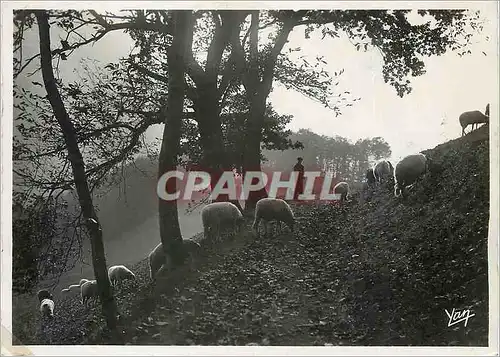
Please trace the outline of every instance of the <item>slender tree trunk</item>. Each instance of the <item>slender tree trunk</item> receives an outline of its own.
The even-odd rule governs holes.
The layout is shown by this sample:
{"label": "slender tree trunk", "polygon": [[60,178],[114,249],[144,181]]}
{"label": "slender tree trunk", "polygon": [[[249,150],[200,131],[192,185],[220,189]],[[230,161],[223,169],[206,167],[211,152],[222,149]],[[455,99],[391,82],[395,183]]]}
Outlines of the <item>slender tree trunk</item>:
{"label": "slender tree trunk", "polygon": [[[176,171],[180,149],[181,126],[184,106],[185,80],[185,58],[189,43],[188,38],[193,30],[192,11],[180,10],[172,12],[173,28],[173,42],[167,53],[167,59],[169,71],[169,86],[164,122],[165,123],[159,159],[158,177],[169,171]],[[177,206],[177,200],[167,201],[159,199],[159,216],[160,236],[163,248],[173,267],[181,265],[187,256],[183,248]],[[170,179],[166,188],[168,193],[176,192],[176,179]]]}
{"label": "slender tree trunk", "polygon": [[66,111],[55,80],[52,65],[52,57],[50,45],[50,32],[47,12],[38,9],[35,13],[38,22],[40,46],[41,70],[46,91],[55,116],[63,134],[72,168],[75,184],[81,209],[90,235],[93,267],[98,287],[103,312],[108,328],[112,331],[116,331],[116,323],[117,309],[108,278],[101,226],[94,208],[85,171],[84,161],[78,146],[74,127]]}

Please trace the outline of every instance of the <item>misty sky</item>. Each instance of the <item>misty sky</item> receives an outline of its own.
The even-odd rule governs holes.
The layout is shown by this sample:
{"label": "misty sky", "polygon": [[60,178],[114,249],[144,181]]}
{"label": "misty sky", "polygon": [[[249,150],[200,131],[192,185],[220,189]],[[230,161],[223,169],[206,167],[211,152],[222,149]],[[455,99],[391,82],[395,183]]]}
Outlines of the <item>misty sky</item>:
{"label": "misty sky", "polygon": [[[391,159],[397,161],[403,156],[433,147],[443,142],[460,136],[462,130],[457,120],[460,113],[470,110],[484,110],[487,102],[496,107],[495,89],[497,77],[496,66],[498,61],[495,11],[482,14],[487,18],[482,36],[475,37],[472,55],[461,57],[453,53],[426,59],[427,74],[412,80],[413,92],[403,98],[398,97],[394,88],[383,82],[381,55],[376,51],[358,52],[347,38],[325,39],[316,38],[305,40],[303,27],[293,31],[285,48],[302,47],[302,53],[313,58],[317,55],[324,56],[331,73],[344,69],[337,91],[350,91],[353,97],[362,97],[351,107],[343,108],[341,116],[335,117],[334,113],[323,106],[293,91],[285,89],[275,82],[275,89],[268,99],[280,114],[291,114],[295,117],[289,126],[292,130],[307,128],[317,133],[332,136],[339,135],[354,141],[361,138],[381,136],[389,143],[393,152]],[[82,57],[95,58],[104,64],[128,55],[133,41],[125,34],[114,31],[95,44],[78,50],[66,61],[60,61],[61,78],[74,81]],[[29,36],[25,45],[26,54],[37,49],[38,41],[36,33]],[[147,133],[149,138],[161,137],[162,126],[156,126]],[[19,80],[26,83],[36,79],[34,75],[28,80],[24,78]],[[57,36],[53,37],[53,42],[57,42]]]}

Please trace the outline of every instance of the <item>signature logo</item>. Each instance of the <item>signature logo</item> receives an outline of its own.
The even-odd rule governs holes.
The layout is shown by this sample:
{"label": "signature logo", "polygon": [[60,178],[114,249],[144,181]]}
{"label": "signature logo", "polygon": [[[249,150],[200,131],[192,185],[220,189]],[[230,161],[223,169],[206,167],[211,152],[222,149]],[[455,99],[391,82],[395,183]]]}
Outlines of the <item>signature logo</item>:
{"label": "signature logo", "polygon": [[475,314],[471,314],[470,310],[468,309],[461,311],[460,310],[456,311],[455,312],[455,308],[454,307],[451,313],[446,309],[445,310],[446,313],[449,319],[448,326],[449,327],[453,326],[454,325],[463,321],[465,321],[464,326],[465,328],[467,325],[468,321],[471,317],[475,316]]}

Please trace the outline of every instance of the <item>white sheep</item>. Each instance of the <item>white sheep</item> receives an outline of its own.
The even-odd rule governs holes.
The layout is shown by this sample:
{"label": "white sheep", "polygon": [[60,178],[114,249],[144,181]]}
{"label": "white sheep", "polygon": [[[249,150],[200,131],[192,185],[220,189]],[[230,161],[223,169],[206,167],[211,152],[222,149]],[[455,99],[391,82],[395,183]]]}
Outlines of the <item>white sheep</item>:
{"label": "white sheep", "polygon": [[334,194],[339,194],[341,195],[340,202],[342,203],[347,200],[347,197],[349,193],[349,185],[345,182],[341,181],[343,182],[340,182],[335,185],[333,190]]}
{"label": "white sheep", "polygon": [[82,304],[87,305],[90,300],[92,300],[96,303],[99,294],[98,289],[97,281],[95,280],[91,280],[82,284],[81,289],[81,294]]}
{"label": "white sheep", "polygon": [[485,110],[485,114],[477,110],[473,111],[469,111],[462,113],[459,117],[459,121],[462,128],[462,136],[465,135],[465,129],[468,125],[472,125],[472,130],[474,130],[474,125],[478,126],[481,123],[489,123],[489,105],[488,103]]}
{"label": "white sheep", "polygon": [[82,278],[79,283],[80,284],[75,284],[71,285],[67,288],[61,290],[62,293],[65,293],[76,290],[76,289],[80,289],[81,287],[84,283],[89,281],[88,279]]}
{"label": "white sheep", "polygon": [[373,171],[374,177],[377,182],[380,183],[384,182],[389,177],[393,176],[394,169],[392,165],[389,161],[385,160],[381,160],[374,166]]}
{"label": "white sheep", "polygon": [[55,303],[54,303],[52,294],[46,290],[40,290],[37,294],[38,299],[40,304],[39,309],[43,317],[53,318],[54,316],[54,311]]}
{"label": "white sheep", "polygon": [[123,265],[115,265],[108,268],[108,277],[110,281],[111,285],[115,286],[126,280],[136,280],[136,277],[134,273],[129,269]]}
{"label": "white sheep", "polygon": [[394,175],[395,180],[394,191],[395,196],[398,197],[401,195],[405,196],[405,191],[407,186],[413,185],[417,179],[428,171],[428,160],[424,154],[419,153],[419,154],[408,155],[397,163]]}
{"label": "white sheep", "polygon": [[[150,276],[151,280],[155,281],[156,275],[162,266],[166,263],[167,257],[163,249],[162,243],[159,243],[151,252],[148,257],[150,270]],[[184,239],[183,242],[184,247],[189,254],[192,260],[193,255],[197,254],[201,248],[200,244],[190,239]]]}
{"label": "white sheep", "polygon": [[42,315],[42,316],[52,318],[54,317],[54,310],[55,304],[53,300],[49,299],[43,299],[41,302],[40,307],[40,311]]}
{"label": "white sheep", "polygon": [[281,229],[280,221],[286,224],[293,233],[294,229],[295,218],[292,210],[288,203],[281,199],[269,198],[263,198],[258,201],[256,205],[255,212],[255,216],[252,228],[259,238],[259,224],[262,219],[264,221],[265,235],[267,235],[267,223],[271,221],[276,220]]}
{"label": "white sheep", "polygon": [[234,233],[235,230],[239,231],[244,220],[241,211],[233,203],[227,202],[215,202],[207,205],[202,209],[201,214],[204,231],[204,238],[211,240],[215,238],[220,241],[220,234],[223,228],[228,226],[232,228]]}

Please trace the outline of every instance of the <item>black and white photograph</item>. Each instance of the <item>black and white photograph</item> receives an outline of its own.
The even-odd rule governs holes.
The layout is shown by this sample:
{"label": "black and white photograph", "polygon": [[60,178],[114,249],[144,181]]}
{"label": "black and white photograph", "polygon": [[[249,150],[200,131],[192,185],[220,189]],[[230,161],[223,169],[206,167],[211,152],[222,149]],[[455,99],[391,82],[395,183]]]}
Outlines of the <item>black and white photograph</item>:
{"label": "black and white photograph", "polygon": [[465,355],[498,356],[499,350],[499,40],[499,2],[491,1],[216,1],[88,1],[2,1],[1,77],[1,293],[2,355]]}

